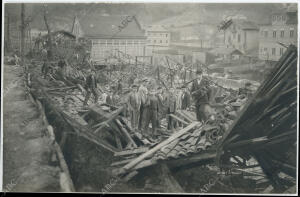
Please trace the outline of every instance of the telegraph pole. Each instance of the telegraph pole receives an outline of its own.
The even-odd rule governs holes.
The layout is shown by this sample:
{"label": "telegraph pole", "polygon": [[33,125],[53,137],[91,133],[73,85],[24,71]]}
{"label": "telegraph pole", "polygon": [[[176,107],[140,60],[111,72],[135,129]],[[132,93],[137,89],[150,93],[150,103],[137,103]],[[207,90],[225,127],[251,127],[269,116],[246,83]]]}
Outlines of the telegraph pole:
{"label": "telegraph pole", "polygon": [[25,53],[24,49],[25,37],[25,6],[23,2],[21,5],[21,66],[23,66],[26,72],[26,70],[24,62]]}
{"label": "telegraph pole", "polygon": [[7,13],[7,28],[6,26],[7,32],[7,37],[6,48],[6,52],[10,52],[10,16],[8,12]]}

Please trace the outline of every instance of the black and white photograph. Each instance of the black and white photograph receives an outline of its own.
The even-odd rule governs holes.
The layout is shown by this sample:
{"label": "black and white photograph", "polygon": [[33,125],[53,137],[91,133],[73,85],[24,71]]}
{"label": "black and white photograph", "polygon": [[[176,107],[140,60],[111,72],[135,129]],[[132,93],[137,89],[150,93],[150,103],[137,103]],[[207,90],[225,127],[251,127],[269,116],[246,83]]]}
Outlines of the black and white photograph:
{"label": "black and white photograph", "polygon": [[70,0],[12,1],[2,1],[1,104],[0,190],[5,194],[15,192],[47,192],[110,194],[153,194],[244,195],[298,195],[298,101],[299,97],[298,22],[298,4],[297,0],[283,1],[216,1],[124,1],[75,1]]}

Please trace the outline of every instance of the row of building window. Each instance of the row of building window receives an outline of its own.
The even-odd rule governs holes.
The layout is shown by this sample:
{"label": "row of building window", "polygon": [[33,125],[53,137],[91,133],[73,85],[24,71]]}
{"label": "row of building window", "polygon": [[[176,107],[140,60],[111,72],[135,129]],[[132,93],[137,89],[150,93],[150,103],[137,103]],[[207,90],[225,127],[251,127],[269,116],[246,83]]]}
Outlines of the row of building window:
{"label": "row of building window", "polygon": [[[265,48],[261,48],[261,54],[262,54],[266,55],[269,54],[268,49],[267,47],[263,47]],[[276,49],[277,49],[278,52],[278,48],[269,48],[271,49],[271,54],[272,56],[276,56]],[[279,48],[279,55],[282,56],[284,52],[284,48]]]}
{"label": "row of building window", "polygon": [[[278,33],[279,33],[278,35],[276,29],[275,31],[272,32],[272,38],[281,37],[279,38],[284,38],[285,36],[285,32],[284,30],[280,30]],[[261,36],[264,36],[266,39],[268,36],[268,31],[261,31]],[[292,38],[294,37],[294,30],[290,30],[289,33],[289,37]]]}
{"label": "row of building window", "polygon": [[161,33],[150,33],[149,31],[148,36],[163,36],[168,37],[168,32],[167,34]]}
{"label": "row of building window", "polygon": [[168,43],[168,40],[165,40],[165,42],[162,40],[148,40],[148,43],[152,43],[151,42],[155,44],[158,43],[163,44],[164,43]]}
{"label": "row of building window", "polygon": [[280,16],[282,15],[276,15],[278,16],[274,15],[273,14],[272,20],[275,21],[285,21],[286,20],[286,16],[284,15]]}
{"label": "row of building window", "polygon": [[107,40],[95,41],[94,39],[93,44],[94,45],[137,45],[146,43],[144,41],[134,40],[135,41],[129,40]]}
{"label": "row of building window", "polygon": [[[237,41],[239,44],[241,41],[241,36],[242,35],[238,34]],[[228,42],[231,43],[231,38],[229,35],[228,40]],[[236,34],[233,34],[233,39],[237,38],[236,37]]]}

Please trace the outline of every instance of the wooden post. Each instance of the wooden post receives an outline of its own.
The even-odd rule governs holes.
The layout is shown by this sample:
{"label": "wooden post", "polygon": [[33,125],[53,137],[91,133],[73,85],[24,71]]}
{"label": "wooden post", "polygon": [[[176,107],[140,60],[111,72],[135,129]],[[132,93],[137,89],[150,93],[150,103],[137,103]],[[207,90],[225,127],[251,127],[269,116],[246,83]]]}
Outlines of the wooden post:
{"label": "wooden post", "polygon": [[7,37],[6,48],[7,52],[10,52],[10,17],[8,12],[7,14],[7,28],[6,26],[7,30]]}
{"label": "wooden post", "polygon": [[51,34],[51,30],[49,26],[46,14],[46,7],[44,4],[44,20],[48,33],[48,41],[49,51],[47,51],[47,55],[50,60],[52,59],[52,41]]}
{"label": "wooden post", "polygon": [[21,66],[24,66],[24,48],[25,32],[25,6],[23,2],[21,5]]}

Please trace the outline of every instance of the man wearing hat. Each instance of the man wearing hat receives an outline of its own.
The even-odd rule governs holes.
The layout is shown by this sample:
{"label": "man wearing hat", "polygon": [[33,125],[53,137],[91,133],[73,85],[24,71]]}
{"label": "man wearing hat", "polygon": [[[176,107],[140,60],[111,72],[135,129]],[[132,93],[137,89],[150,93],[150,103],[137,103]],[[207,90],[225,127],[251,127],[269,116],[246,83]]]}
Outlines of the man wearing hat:
{"label": "man wearing hat", "polygon": [[148,127],[151,119],[152,129],[152,137],[156,136],[157,134],[157,127],[158,127],[157,123],[159,108],[159,102],[154,90],[153,89],[149,91],[149,117],[146,121],[146,127],[148,131]]}
{"label": "man wearing hat", "polygon": [[182,104],[181,109],[185,110],[190,107],[191,103],[191,96],[186,86],[184,86],[183,89],[182,100]]}
{"label": "man wearing hat", "polygon": [[131,92],[128,97],[128,109],[131,121],[131,127],[135,130],[137,130],[138,126],[138,123],[140,112],[141,101],[140,96],[138,92],[138,86],[137,84],[133,84],[131,87]]}
{"label": "man wearing hat", "polygon": [[202,79],[202,70],[197,70],[196,74],[197,76],[196,80],[193,81],[191,90],[191,94],[195,103],[197,120],[200,121],[206,121],[209,116],[209,114],[207,114],[209,110],[209,104],[211,93],[209,86],[208,81],[204,79]]}
{"label": "man wearing hat", "polygon": [[165,113],[166,109],[165,111],[166,106],[164,104],[164,100],[163,89],[160,85],[157,89],[156,96],[158,100],[158,109],[159,107],[158,111],[157,126],[157,128],[160,128],[160,120],[161,120],[165,117]]}
{"label": "man wearing hat", "polygon": [[144,111],[145,111],[147,98],[148,96],[148,89],[146,88],[147,80],[145,77],[142,81],[142,83],[139,88],[138,91],[141,101],[140,112],[139,123],[138,128],[141,129],[142,127],[143,121],[145,121],[145,117],[146,115]]}
{"label": "man wearing hat", "polygon": [[243,88],[239,88],[239,90],[238,94],[240,95],[244,95],[248,98],[252,96],[252,92],[251,87],[252,84],[250,82],[246,82],[244,87]]}
{"label": "man wearing hat", "polygon": [[[176,110],[176,104],[177,106],[176,101],[175,92],[173,87],[171,87],[169,91],[169,93],[166,99],[167,114],[175,114]],[[168,130],[174,130],[172,129],[176,128],[176,121],[170,116],[168,116]]]}
{"label": "man wearing hat", "polygon": [[48,62],[47,58],[44,58],[42,68],[41,70],[43,75],[43,78],[47,78],[46,77],[50,71],[51,67],[49,62]]}
{"label": "man wearing hat", "polygon": [[96,88],[97,90],[97,82],[95,74],[95,71],[90,68],[88,68],[87,71],[88,75],[86,79],[85,90],[86,88],[87,93],[84,101],[84,105],[87,105],[87,103],[91,95],[92,92],[94,96],[94,100],[96,104],[98,100],[98,94]]}

